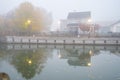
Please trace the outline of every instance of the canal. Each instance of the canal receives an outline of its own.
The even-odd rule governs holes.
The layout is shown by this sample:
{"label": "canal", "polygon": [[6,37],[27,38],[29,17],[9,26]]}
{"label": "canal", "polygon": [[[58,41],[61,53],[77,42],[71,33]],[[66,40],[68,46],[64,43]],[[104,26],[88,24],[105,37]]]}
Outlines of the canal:
{"label": "canal", "polygon": [[1,76],[2,77],[6,80],[120,80],[120,47],[118,46],[92,46],[84,45],[78,46],[66,45],[68,46],[62,45],[50,45],[52,46],[44,45],[24,45],[20,44],[18,45],[1,45],[0,47],[0,80],[2,79]]}

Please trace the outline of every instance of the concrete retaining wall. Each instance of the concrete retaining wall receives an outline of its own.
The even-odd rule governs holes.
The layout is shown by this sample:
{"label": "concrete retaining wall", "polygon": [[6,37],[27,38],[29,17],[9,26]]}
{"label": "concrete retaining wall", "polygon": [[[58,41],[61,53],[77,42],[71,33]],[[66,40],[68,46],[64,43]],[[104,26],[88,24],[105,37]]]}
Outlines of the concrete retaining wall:
{"label": "concrete retaining wall", "polygon": [[113,39],[115,38],[74,38],[76,37],[72,38],[68,38],[60,37],[59,38],[55,37],[49,38],[51,37],[21,37],[9,36],[7,37],[6,38],[6,43],[17,43],[22,44],[20,43],[26,44],[30,44],[28,43],[33,44],[31,43],[38,44],[98,44],[96,45],[107,44],[115,45],[118,44],[116,45],[120,44],[120,39],[119,38]]}

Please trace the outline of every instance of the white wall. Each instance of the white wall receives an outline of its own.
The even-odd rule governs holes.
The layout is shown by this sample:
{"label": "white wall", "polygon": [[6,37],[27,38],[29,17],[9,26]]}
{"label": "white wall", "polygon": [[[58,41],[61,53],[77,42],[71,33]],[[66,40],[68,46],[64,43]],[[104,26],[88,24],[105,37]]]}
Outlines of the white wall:
{"label": "white wall", "polygon": [[120,23],[119,23],[115,25],[111,28],[112,33],[113,32],[120,32]]}

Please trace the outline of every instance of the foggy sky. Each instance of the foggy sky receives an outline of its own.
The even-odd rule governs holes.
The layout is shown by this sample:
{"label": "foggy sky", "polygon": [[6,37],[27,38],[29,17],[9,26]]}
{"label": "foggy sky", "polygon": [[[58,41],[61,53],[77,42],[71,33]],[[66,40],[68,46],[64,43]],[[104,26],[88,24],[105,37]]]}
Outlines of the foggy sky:
{"label": "foggy sky", "polygon": [[120,0],[0,0],[0,14],[4,14],[11,10],[13,10],[17,7],[18,7],[20,3],[27,1],[31,2],[34,5],[38,7],[41,7],[45,9],[49,12],[52,12],[53,16],[53,17],[55,20],[60,19],[66,19],[68,12],[75,11],[91,11],[92,13],[92,19],[95,21],[107,21],[105,20],[111,21],[116,20],[120,20],[120,9],[119,11],[120,5]]}

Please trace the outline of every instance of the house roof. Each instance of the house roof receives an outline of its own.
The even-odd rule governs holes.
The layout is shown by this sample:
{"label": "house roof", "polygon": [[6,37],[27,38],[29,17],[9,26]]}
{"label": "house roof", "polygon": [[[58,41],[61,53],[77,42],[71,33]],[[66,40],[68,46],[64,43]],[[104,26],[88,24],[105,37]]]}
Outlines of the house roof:
{"label": "house roof", "polygon": [[118,21],[108,26],[113,26],[120,23],[120,20],[118,20]]}
{"label": "house roof", "polygon": [[71,23],[69,24],[66,25],[70,27],[75,26],[79,26],[81,24],[75,23]]}
{"label": "house roof", "polygon": [[85,12],[70,12],[67,17],[67,19],[79,19],[90,18],[91,16],[91,12],[89,11]]}

